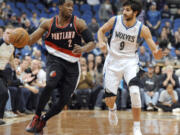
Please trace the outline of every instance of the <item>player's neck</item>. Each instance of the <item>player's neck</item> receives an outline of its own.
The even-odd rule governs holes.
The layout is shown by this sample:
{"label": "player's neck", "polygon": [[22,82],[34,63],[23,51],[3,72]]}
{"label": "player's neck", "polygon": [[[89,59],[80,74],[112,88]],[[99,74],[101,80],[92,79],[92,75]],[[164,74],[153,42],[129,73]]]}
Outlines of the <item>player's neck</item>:
{"label": "player's neck", "polygon": [[58,22],[57,22],[59,26],[63,26],[67,24],[67,22],[68,24],[71,18],[66,18],[61,14],[59,14],[58,18]]}
{"label": "player's neck", "polygon": [[136,18],[132,18],[134,19],[128,21],[123,18],[123,22],[126,27],[130,27],[134,26],[134,25],[136,22]]}

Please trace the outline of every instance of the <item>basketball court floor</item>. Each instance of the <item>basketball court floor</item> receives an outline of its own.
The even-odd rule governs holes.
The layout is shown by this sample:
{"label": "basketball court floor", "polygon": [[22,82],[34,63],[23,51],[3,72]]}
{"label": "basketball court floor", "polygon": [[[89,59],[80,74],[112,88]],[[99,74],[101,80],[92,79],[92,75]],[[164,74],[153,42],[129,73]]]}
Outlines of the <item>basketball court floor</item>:
{"label": "basketball court floor", "polygon": [[[132,118],[131,111],[120,111],[116,112],[118,113],[119,122],[117,126],[110,126],[108,122],[108,111],[72,111],[67,110],[69,111],[64,111],[60,114],[54,117],[48,121],[47,125],[44,130],[44,134],[42,135],[132,135]],[[141,126],[142,134],[145,135],[180,135],[180,113],[174,113],[154,112],[142,112],[142,114],[141,119],[142,117]],[[32,134],[25,132],[25,128],[28,123],[32,117],[32,115],[28,115],[26,116],[8,119],[6,119],[7,123],[6,125],[0,126],[0,135],[34,135]]]}

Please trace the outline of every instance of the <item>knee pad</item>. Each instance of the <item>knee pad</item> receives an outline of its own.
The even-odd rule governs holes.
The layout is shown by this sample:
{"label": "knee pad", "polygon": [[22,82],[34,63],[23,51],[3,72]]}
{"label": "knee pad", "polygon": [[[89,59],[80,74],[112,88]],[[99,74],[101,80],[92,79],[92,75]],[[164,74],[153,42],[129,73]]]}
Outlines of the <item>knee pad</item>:
{"label": "knee pad", "polygon": [[141,108],[141,104],[140,91],[138,86],[130,86],[129,88],[131,100],[131,104],[132,108]]}
{"label": "knee pad", "polygon": [[108,97],[109,97],[118,96],[113,93],[109,91],[111,90],[105,89],[105,98]]}
{"label": "knee pad", "polygon": [[137,76],[132,79],[130,81],[128,85],[129,87],[132,86],[140,86],[140,78]]}

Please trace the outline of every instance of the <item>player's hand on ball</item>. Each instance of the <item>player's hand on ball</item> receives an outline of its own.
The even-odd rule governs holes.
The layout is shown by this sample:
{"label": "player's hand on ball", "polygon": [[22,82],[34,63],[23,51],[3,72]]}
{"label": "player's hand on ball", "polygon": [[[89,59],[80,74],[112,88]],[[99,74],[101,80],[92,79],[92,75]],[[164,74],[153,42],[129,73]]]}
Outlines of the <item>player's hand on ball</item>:
{"label": "player's hand on ball", "polygon": [[15,29],[10,33],[9,38],[10,43],[14,45],[14,46],[18,48],[22,48],[26,45],[28,44],[29,40],[29,35],[27,31],[25,29],[21,28],[17,28]]}
{"label": "player's hand on ball", "polygon": [[162,58],[164,55],[165,57],[164,51],[163,53],[162,49],[157,50],[159,51],[153,52],[153,54],[154,58],[158,60]]}
{"label": "player's hand on ball", "polygon": [[83,52],[83,47],[82,47],[79,45],[78,44],[74,44],[74,48],[72,52],[75,54],[79,54]]}

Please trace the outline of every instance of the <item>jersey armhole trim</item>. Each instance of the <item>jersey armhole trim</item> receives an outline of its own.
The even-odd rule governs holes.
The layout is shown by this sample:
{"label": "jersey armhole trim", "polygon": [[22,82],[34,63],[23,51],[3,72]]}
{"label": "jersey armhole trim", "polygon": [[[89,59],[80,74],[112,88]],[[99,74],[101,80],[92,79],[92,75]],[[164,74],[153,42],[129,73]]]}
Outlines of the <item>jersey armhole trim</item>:
{"label": "jersey armhole trim", "polygon": [[113,25],[112,34],[113,34],[115,26],[116,26],[117,19],[117,15],[115,18],[115,21]]}
{"label": "jersey armhole trim", "polygon": [[141,40],[140,39],[140,36],[143,24],[142,22],[141,22],[138,33],[137,41]]}
{"label": "jersey armhole trim", "polygon": [[81,34],[79,33],[76,25],[76,21],[77,17],[75,15],[74,17],[74,26],[75,30],[79,36]]}
{"label": "jersey armhole trim", "polygon": [[52,25],[54,21],[53,22],[54,18],[54,16],[51,20],[50,26],[48,31],[48,35],[47,33],[46,38],[48,38],[51,32]]}

